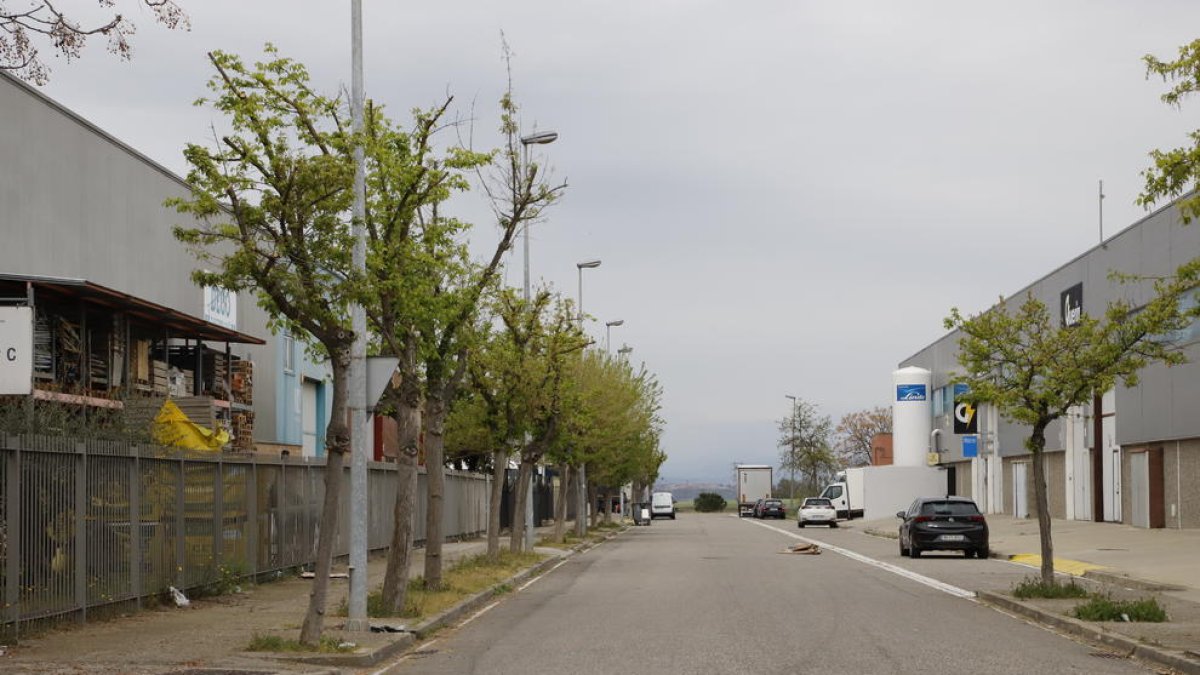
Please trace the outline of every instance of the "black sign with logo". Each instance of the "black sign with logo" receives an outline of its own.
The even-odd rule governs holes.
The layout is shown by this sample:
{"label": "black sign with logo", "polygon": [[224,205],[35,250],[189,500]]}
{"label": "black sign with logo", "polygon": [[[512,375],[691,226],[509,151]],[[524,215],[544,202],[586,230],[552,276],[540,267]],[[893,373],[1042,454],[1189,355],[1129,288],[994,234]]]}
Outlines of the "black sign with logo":
{"label": "black sign with logo", "polygon": [[1062,326],[1069,327],[1076,325],[1080,322],[1082,317],[1083,295],[1083,284],[1079,283],[1062,292],[1060,300]]}

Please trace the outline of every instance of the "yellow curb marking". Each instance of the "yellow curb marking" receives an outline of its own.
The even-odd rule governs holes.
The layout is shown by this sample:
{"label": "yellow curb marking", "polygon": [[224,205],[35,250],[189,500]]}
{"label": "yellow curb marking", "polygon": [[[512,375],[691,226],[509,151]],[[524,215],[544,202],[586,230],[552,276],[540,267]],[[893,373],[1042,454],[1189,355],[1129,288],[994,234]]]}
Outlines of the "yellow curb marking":
{"label": "yellow curb marking", "polygon": [[[1087,571],[1092,570],[1104,569],[1104,566],[1078,561],[1058,558],[1054,558],[1053,562],[1055,571],[1067,573],[1076,576],[1083,576]],[[1036,568],[1040,568],[1042,559],[1039,554],[1017,554],[1008,556],[1010,561],[1019,564],[1027,565]]]}

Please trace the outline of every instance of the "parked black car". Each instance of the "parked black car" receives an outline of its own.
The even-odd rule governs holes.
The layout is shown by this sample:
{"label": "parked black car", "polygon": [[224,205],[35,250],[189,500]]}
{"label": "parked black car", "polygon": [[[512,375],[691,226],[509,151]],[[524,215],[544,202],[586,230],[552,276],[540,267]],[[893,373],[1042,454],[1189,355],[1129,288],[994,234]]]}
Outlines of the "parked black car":
{"label": "parked black car", "polygon": [[971,499],[960,497],[922,497],[916,499],[906,511],[897,512],[897,517],[902,519],[899,529],[899,546],[901,556],[919,557],[923,551],[940,550],[961,550],[968,557],[986,558],[990,555],[988,529],[985,518]]}
{"label": "parked black car", "polygon": [[786,517],[786,508],[780,499],[767,498],[759,500],[756,504],[754,514],[755,518],[762,518],[773,517],[783,519]]}

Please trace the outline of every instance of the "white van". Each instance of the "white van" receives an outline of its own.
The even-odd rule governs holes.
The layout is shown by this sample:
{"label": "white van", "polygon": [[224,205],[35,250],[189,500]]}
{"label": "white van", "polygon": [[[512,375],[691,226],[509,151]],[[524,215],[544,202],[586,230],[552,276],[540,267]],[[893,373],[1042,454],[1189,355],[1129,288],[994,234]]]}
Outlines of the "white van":
{"label": "white van", "polygon": [[675,501],[671,492],[656,492],[652,494],[651,509],[651,518],[660,517],[668,517],[675,520]]}

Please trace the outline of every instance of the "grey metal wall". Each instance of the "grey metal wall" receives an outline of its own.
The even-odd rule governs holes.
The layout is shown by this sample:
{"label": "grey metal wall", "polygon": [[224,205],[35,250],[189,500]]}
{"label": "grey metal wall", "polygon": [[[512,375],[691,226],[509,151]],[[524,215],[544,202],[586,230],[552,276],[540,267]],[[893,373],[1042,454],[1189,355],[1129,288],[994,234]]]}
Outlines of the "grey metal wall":
{"label": "grey metal wall", "polygon": [[[0,270],[7,273],[82,278],[197,316],[203,316],[203,293],[188,277],[198,263],[172,235],[171,228],[185,219],[163,205],[165,199],[188,194],[182,179],[0,70],[0,211]],[[241,331],[268,340],[267,346],[234,347],[234,352],[255,360],[255,439],[275,441],[275,341],[266,327],[266,316],[249,294],[241,293],[238,300],[238,326]]]}
{"label": "grey metal wall", "polygon": [[[0,620],[0,632],[12,632],[23,622],[67,615],[86,619],[88,609],[158,594],[172,585],[186,590],[227,578],[280,570],[314,561],[325,476],[324,462],[183,452],[162,448],[103,442],[79,442],[61,438],[0,436]],[[489,475],[447,471],[444,521],[446,537],[474,536],[487,530]],[[385,548],[390,544],[395,493],[395,465],[371,463],[369,474],[369,547]],[[344,497],[334,555],[348,553],[349,499]],[[419,542],[425,539],[425,474],[420,475],[414,538]],[[349,468],[343,474],[342,495],[349,495]]]}
{"label": "grey metal wall", "polygon": [[[1109,278],[1112,272],[1151,277],[1170,275],[1181,264],[1200,255],[1200,223],[1185,227],[1180,220],[1177,209],[1172,205],[1154,213],[1010,296],[1007,302],[1018,305],[1029,292],[1045,303],[1057,322],[1061,292],[1078,283],[1083,283],[1084,311],[1094,316],[1102,315],[1109,303],[1116,299],[1127,299],[1137,307],[1153,296],[1150,284],[1122,284]],[[1171,368],[1159,365],[1147,368],[1140,375],[1140,385],[1130,388],[1118,385],[1116,393],[1117,442],[1122,445],[1146,442],[1200,437],[1200,416],[1193,414],[1200,404],[1200,346],[1193,342],[1187,349],[1191,363]],[[919,366],[933,371],[933,388],[943,386],[957,366],[958,332],[952,332],[901,362],[899,366]],[[998,430],[1001,455],[1010,456],[1025,453],[1023,443],[1028,434],[1028,427],[1000,421]],[[1056,422],[1047,429],[1048,450],[1061,449],[1062,425]],[[954,461],[962,455],[955,449],[945,457],[947,461]],[[953,427],[943,427],[943,432],[949,434]]]}

